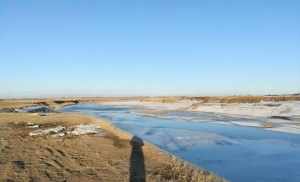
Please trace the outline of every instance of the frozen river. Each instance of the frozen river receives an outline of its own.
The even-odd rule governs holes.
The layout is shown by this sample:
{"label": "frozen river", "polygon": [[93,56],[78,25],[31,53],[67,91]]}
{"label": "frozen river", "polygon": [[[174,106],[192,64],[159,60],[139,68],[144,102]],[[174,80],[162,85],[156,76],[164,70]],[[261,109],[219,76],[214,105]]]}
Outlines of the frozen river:
{"label": "frozen river", "polygon": [[145,114],[142,109],[130,106],[118,106],[87,104],[68,106],[62,109],[67,112],[80,112],[108,119],[118,127],[142,138],[177,156],[203,168],[211,171],[233,182],[300,182],[300,135],[269,131],[253,127],[239,126],[229,123],[240,122],[244,120],[210,113],[176,112],[176,111],[165,113],[161,115],[149,114]]}

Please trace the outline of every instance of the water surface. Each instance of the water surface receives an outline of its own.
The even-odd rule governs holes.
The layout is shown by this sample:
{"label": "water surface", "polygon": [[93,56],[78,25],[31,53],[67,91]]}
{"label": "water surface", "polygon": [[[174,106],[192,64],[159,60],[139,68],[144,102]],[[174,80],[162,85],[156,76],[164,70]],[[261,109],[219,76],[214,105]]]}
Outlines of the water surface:
{"label": "water surface", "polygon": [[228,121],[238,120],[243,122],[243,118],[238,119],[211,113],[171,112],[156,117],[143,114],[142,110],[138,108],[127,106],[117,106],[85,104],[81,105],[66,106],[63,110],[66,112],[80,112],[108,119],[118,127],[134,134],[156,145],[165,150],[198,166],[214,172],[219,175],[233,182],[300,182],[300,135],[283,133],[264,130],[260,128],[245,127],[228,124]]}

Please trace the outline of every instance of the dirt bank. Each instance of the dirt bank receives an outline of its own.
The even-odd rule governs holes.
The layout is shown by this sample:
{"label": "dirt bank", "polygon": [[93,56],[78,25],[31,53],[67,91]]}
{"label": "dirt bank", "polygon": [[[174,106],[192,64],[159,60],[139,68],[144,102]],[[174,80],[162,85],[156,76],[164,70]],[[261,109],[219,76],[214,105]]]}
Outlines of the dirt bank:
{"label": "dirt bank", "polygon": [[[77,114],[53,113],[46,115],[41,115],[34,113],[0,113],[0,181],[102,181],[106,182],[115,181],[133,181],[146,179],[148,181],[221,181],[221,179],[206,171],[200,170],[169,155],[163,152],[151,145],[137,139],[132,139],[130,135],[114,127],[106,121],[99,121],[94,118]],[[71,128],[80,125],[88,125],[90,124],[99,125],[101,129],[99,133],[78,135],[72,135],[67,132]],[[46,134],[34,136],[28,134],[37,130],[45,130],[58,127],[62,127],[65,135],[61,136],[50,132]]]}

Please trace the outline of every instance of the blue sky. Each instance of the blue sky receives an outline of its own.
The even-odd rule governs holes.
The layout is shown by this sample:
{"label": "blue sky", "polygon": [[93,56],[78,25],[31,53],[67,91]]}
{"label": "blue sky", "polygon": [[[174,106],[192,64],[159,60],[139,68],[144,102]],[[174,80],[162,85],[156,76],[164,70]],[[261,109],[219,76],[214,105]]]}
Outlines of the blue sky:
{"label": "blue sky", "polygon": [[300,91],[300,1],[282,0],[199,0],[195,1],[185,0],[134,0],[63,1],[59,0],[39,1],[0,1],[0,97],[15,97],[82,96],[185,95],[232,95],[293,93]]}

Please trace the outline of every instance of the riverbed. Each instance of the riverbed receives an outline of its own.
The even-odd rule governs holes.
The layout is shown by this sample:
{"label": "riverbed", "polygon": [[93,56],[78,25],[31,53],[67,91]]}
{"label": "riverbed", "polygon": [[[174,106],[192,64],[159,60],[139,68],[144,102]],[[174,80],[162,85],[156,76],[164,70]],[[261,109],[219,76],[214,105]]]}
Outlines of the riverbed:
{"label": "riverbed", "polygon": [[171,111],[162,114],[152,113],[146,113],[142,108],[124,105],[122,106],[87,104],[80,104],[78,105],[68,106],[63,109],[64,112],[79,112],[107,119],[111,121],[116,126],[142,138],[173,154],[198,166],[206,169],[226,178],[230,181],[235,182],[300,182],[300,135],[266,130],[258,127],[241,126],[240,124],[247,120],[247,123],[255,123],[250,120],[205,112]]}

